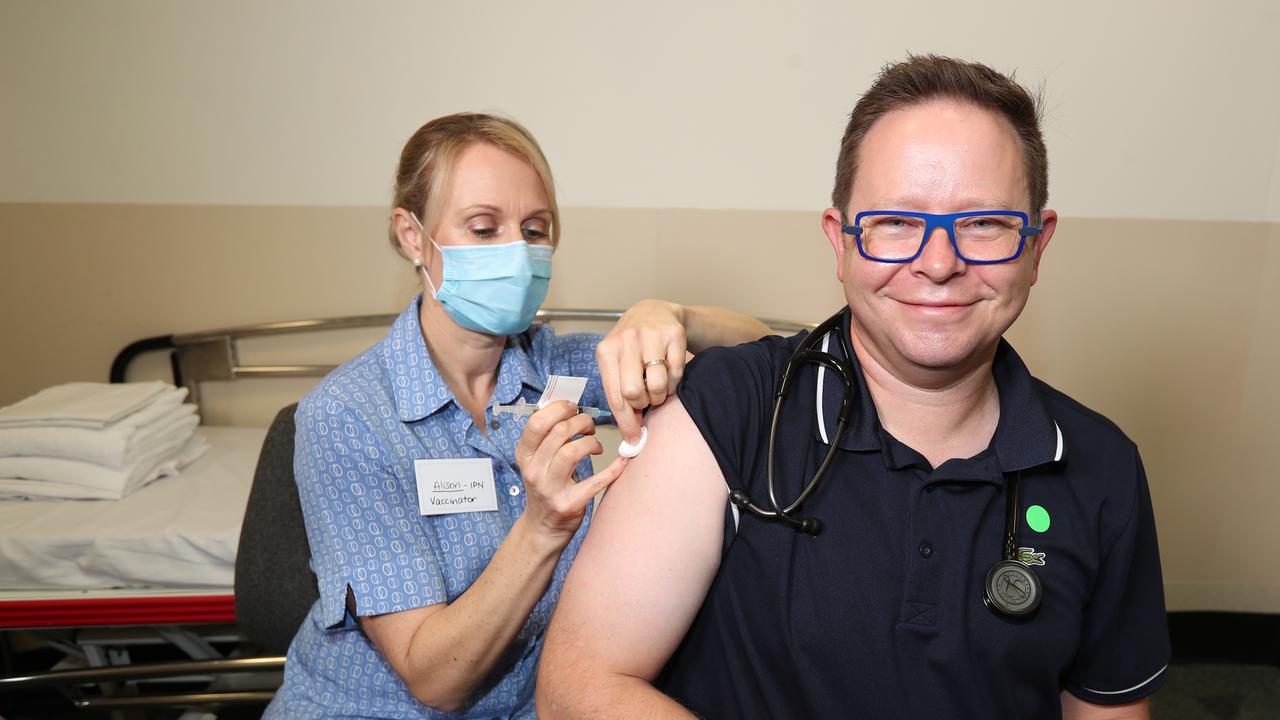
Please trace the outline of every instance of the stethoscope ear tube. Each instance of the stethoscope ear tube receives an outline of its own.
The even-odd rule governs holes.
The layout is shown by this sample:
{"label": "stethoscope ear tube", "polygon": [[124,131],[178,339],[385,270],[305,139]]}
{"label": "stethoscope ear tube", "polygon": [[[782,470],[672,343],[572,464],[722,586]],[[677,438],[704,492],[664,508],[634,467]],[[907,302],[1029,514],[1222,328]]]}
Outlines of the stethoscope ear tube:
{"label": "stethoscope ear tube", "polygon": [[[729,500],[736,506],[761,518],[783,523],[799,532],[816,536],[822,532],[823,523],[815,517],[801,517],[793,514],[814,490],[832,460],[852,414],[853,372],[849,364],[828,353],[812,350],[813,344],[833,331],[839,333],[845,353],[851,357],[852,353],[841,327],[845,308],[813,329],[787,360],[776,393],[768,440],[766,484],[772,510],[767,510],[753,503],[747,494],[740,489],[731,490]],[[793,502],[784,506],[777,500],[774,477],[775,447],[781,409],[796,369],[803,364],[818,364],[831,370],[839,379],[843,386],[844,394],[834,435],[821,464]]]}
{"label": "stethoscope ear tube", "polygon": [[815,536],[821,533],[823,525],[818,518],[810,517],[800,517],[789,514],[766,510],[755,505],[741,489],[733,489],[729,495],[729,499],[734,505],[759,517],[784,523],[797,531]]}
{"label": "stethoscope ear tube", "polygon": [[775,520],[798,532],[816,536],[822,532],[822,520],[815,518],[801,518],[788,512],[781,512],[770,510],[766,510],[756,504],[743,492],[738,489],[732,489],[728,495],[728,501],[758,517],[767,520]]}

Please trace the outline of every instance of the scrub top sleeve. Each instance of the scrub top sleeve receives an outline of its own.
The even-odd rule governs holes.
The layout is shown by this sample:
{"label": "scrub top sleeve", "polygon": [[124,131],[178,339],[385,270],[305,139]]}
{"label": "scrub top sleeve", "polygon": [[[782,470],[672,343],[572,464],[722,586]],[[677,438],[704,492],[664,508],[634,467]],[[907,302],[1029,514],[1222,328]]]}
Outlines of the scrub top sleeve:
{"label": "scrub top sleeve", "polygon": [[300,403],[296,416],[295,476],[311,551],[311,566],[317,577],[323,623],[330,628],[350,625],[346,609],[347,587],[355,593],[358,615],[382,614],[447,602],[445,584],[431,541],[419,516],[416,496],[405,491],[405,481],[398,475],[396,459],[364,419],[338,399],[312,396]]}
{"label": "scrub top sleeve", "polygon": [[1087,702],[1106,705],[1134,702],[1153,693],[1163,685],[1170,656],[1170,648],[1156,531],[1148,484],[1137,450],[1132,448],[1131,483],[1136,485],[1127,521],[1104,549],[1106,553],[1084,619],[1081,641],[1073,666],[1066,675],[1065,689]]}

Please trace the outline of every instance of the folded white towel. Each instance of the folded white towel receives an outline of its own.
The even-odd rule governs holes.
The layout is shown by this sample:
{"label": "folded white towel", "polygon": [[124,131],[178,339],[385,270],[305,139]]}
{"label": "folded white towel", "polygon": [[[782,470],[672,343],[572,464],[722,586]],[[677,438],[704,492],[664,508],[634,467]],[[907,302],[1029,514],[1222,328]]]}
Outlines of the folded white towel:
{"label": "folded white towel", "polygon": [[159,478],[175,474],[205,453],[209,446],[205,439],[197,435],[192,435],[182,442],[159,449],[140,459],[122,471],[89,463],[58,458],[17,457],[0,459],[0,499],[26,498],[30,499],[53,498],[82,499],[121,499],[133,491]]}
{"label": "folded white towel", "polygon": [[47,388],[15,404],[0,409],[0,427],[28,426],[32,427],[61,425],[70,427],[103,428],[145,407],[172,386],[161,381],[131,383],[70,383]]}
{"label": "folded white towel", "polygon": [[139,427],[144,426],[169,413],[175,408],[181,407],[189,392],[187,388],[182,388],[166,385],[165,389],[137,411],[125,416],[109,427]]}
{"label": "folded white towel", "polygon": [[152,404],[103,429],[52,426],[36,427],[0,427],[0,457],[19,456],[51,457],[85,461],[121,470],[156,447],[190,435],[199,422],[195,406],[181,403],[187,392],[184,388],[168,391]]}

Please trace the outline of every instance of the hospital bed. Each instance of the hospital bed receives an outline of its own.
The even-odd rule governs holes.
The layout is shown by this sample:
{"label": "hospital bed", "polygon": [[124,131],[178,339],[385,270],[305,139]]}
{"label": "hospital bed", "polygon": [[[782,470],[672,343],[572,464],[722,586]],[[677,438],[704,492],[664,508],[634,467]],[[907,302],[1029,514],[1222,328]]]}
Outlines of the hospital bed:
{"label": "hospital bed", "polygon": [[[297,503],[292,481],[292,410],[278,415],[267,451],[262,453],[266,428],[202,426],[196,430],[210,442],[210,451],[179,475],[158,481],[118,501],[0,502],[0,636],[18,632],[37,638],[66,656],[52,670],[0,677],[0,693],[56,686],[78,707],[119,711],[158,706],[214,709],[231,703],[266,703],[278,683],[284,646],[316,593],[306,563],[305,539],[298,510],[287,544],[240,536],[246,505],[256,481],[255,502]],[[241,343],[264,338],[389,326],[397,316],[389,314],[274,323],[138,340],[122,350],[111,365],[110,381],[122,382],[136,358],[165,352],[174,383],[188,387],[192,401],[199,403],[208,384],[260,378],[323,377],[333,364],[257,364],[241,362]],[[607,324],[621,316],[618,310],[544,309],[538,314],[539,322],[553,322],[563,331],[578,330],[581,323]],[[160,643],[174,646],[185,656],[179,660],[141,665],[131,661],[134,649]],[[282,562],[293,565],[292,591],[258,582],[247,587],[245,579]],[[787,332],[809,327],[793,322],[765,319],[767,325]],[[184,692],[151,691],[175,677],[182,679]],[[235,586],[237,557],[241,563],[239,619]],[[239,673],[254,673],[258,683],[237,681]],[[268,480],[284,491],[269,490],[274,499],[264,500]],[[261,608],[275,599],[294,608]]]}

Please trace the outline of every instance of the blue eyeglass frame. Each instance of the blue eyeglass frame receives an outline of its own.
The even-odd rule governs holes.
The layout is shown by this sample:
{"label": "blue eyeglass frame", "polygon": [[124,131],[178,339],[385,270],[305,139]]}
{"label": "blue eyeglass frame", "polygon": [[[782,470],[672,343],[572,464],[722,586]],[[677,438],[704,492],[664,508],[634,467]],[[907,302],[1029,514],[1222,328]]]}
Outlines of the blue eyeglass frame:
{"label": "blue eyeglass frame", "polygon": [[[940,227],[945,230],[957,257],[966,263],[986,265],[1007,263],[1019,259],[1025,246],[1026,238],[1040,234],[1043,226],[1030,226],[1029,216],[1025,212],[1001,210],[983,210],[944,214],[936,214],[910,211],[888,210],[868,210],[856,214],[853,225],[842,225],[842,232],[854,237],[860,254],[863,258],[876,262],[896,264],[911,262],[919,257],[933,232]],[[1024,226],[1019,231],[1020,238],[1016,252],[1010,257],[997,260],[978,260],[965,257],[960,251],[955,235],[955,221],[961,217],[994,216],[1020,217]],[[861,238],[863,230],[860,226],[862,219],[869,216],[898,216],[919,218],[927,221],[920,245],[915,254],[907,258],[890,260],[874,257],[867,254],[862,245]]]}

